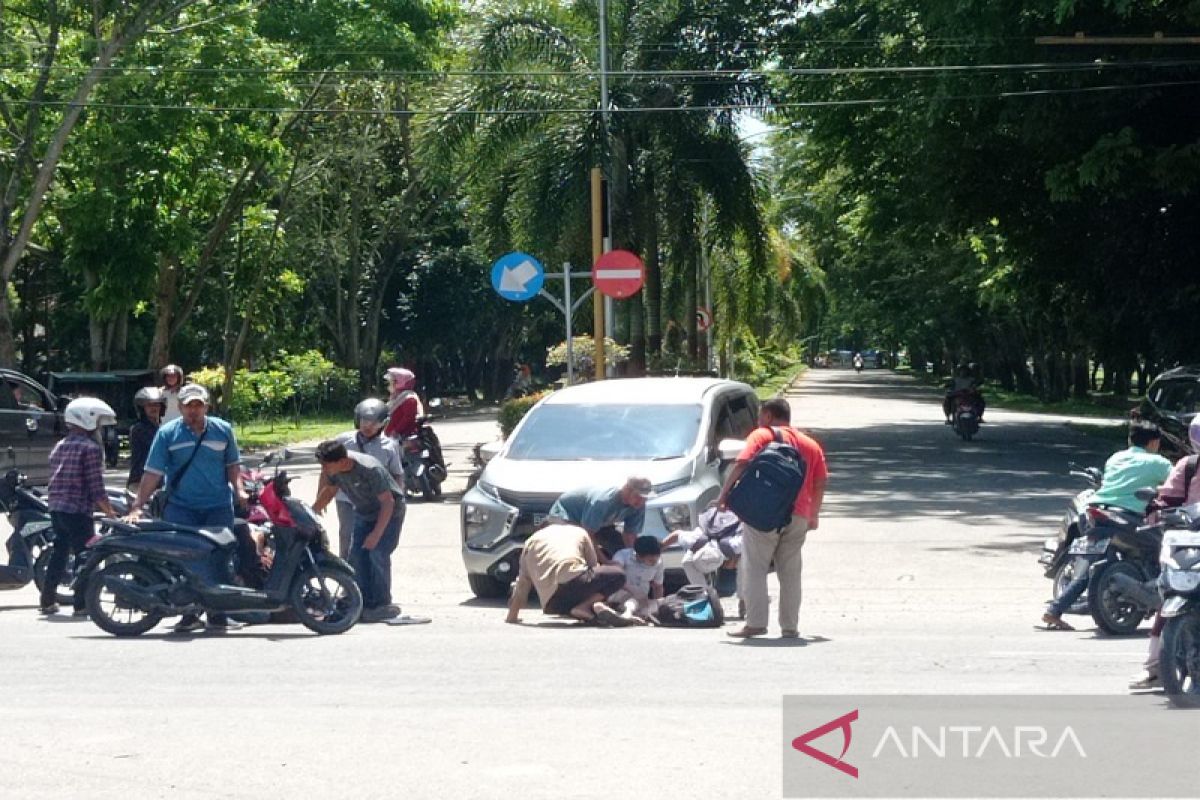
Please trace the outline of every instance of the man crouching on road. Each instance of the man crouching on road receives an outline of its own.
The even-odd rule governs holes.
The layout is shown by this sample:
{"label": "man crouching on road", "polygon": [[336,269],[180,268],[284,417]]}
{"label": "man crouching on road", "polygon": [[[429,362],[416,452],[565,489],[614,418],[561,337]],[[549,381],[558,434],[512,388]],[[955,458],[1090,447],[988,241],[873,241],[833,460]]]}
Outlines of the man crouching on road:
{"label": "man crouching on road", "polygon": [[530,588],[536,588],[545,614],[573,617],[583,622],[600,621],[615,625],[625,624],[619,615],[602,601],[623,587],[626,578],[621,567],[599,565],[595,548],[587,531],[573,524],[553,523],[540,528],[525,543],[519,562],[519,574],[509,602],[506,623],[518,623],[520,611],[528,600]]}
{"label": "man crouching on road", "polygon": [[366,622],[379,622],[399,616],[401,608],[391,603],[391,556],[398,544],[405,512],[404,495],[387,469],[373,456],[349,451],[340,440],[330,440],[321,443],[316,450],[316,458],[322,466],[314,512],[321,513],[342,489],[354,508],[354,524],[348,560],[354,568],[364,601],[362,620]]}
{"label": "man crouching on road", "polygon": [[759,427],[748,436],[746,445],[726,479],[717,506],[724,511],[730,490],[746,470],[752,458],[775,439],[772,428],[778,428],[785,441],[796,449],[807,465],[806,480],[794,501],[790,523],[779,530],[763,531],[746,524],[742,542],[743,552],[739,564],[739,590],[745,600],[746,610],[745,626],[727,634],[738,639],[766,635],[769,611],[767,577],[771,564],[775,566],[780,589],[778,613],[782,638],[799,638],[798,618],[801,601],[802,551],[808,531],[817,529],[827,478],[825,456],[819,444],[791,425],[790,404],[783,398],[774,398],[763,403],[758,420]]}

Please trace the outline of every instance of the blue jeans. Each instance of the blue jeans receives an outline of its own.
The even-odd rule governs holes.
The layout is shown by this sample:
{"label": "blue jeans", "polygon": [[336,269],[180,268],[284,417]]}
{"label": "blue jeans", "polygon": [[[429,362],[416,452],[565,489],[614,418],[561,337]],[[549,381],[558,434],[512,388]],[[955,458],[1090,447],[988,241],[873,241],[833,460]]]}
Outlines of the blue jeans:
{"label": "blue jeans", "polygon": [[[1047,609],[1048,613],[1059,617],[1071,608],[1071,607],[1087,589],[1090,577],[1090,569],[1086,569],[1080,574],[1075,576],[1057,599],[1050,603]],[[1091,562],[1087,565],[1091,567]]]}
{"label": "blue jeans", "polygon": [[[232,505],[205,509],[196,509],[173,503],[169,501],[163,511],[163,520],[167,522],[194,527],[204,527],[219,526],[232,528],[234,524],[234,514]],[[210,623],[220,625],[225,623],[226,615],[222,613],[209,611],[208,616]],[[233,576],[225,576],[225,580],[231,580]]]}
{"label": "blue jeans", "polygon": [[355,513],[355,521],[348,561],[353,566],[364,600],[364,608],[369,609],[384,607],[392,603],[391,588],[391,555],[397,546],[405,512],[404,505],[398,505],[392,519],[388,524],[377,546],[371,550],[364,549],[363,544],[375,526],[377,517]]}
{"label": "blue jeans", "polygon": [[183,506],[169,501],[163,512],[163,520],[167,522],[195,527],[202,527],[219,526],[232,528],[234,521],[234,514],[232,505],[205,509],[196,509]]}

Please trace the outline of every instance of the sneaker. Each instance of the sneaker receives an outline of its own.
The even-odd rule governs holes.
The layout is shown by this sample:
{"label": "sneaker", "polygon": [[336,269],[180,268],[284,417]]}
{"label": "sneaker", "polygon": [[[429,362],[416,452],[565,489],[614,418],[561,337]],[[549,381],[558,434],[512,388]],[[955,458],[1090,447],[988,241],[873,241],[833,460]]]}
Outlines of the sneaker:
{"label": "sneaker", "polygon": [[73,611],[72,616],[73,618],[82,619],[87,619],[89,615],[87,609],[77,609]]}
{"label": "sneaker", "polygon": [[381,613],[386,613],[386,616],[382,617],[385,619],[393,619],[399,617],[401,614],[401,609],[399,605],[395,604],[390,604],[382,608]]}
{"label": "sneaker", "polygon": [[204,624],[204,629],[209,632],[216,633],[226,633],[231,627],[227,620],[223,619],[214,620],[210,619]]}
{"label": "sneaker", "polygon": [[192,614],[187,614],[180,621],[173,626],[173,631],[177,633],[188,633],[203,630],[205,625],[198,615]]}
{"label": "sneaker", "polygon": [[781,638],[786,639],[797,639],[801,638],[798,630],[789,629],[781,631]]}
{"label": "sneaker", "polygon": [[59,605],[56,602],[39,608],[39,614],[46,616],[54,615],[58,613],[60,609]]}
{"label": "sneaker", "polygon": [[1161,680],[1158,675],[1147,672],[1138,678],[1129,683],[1129,689],[1133,691],[1146,691],[1161,688]]}

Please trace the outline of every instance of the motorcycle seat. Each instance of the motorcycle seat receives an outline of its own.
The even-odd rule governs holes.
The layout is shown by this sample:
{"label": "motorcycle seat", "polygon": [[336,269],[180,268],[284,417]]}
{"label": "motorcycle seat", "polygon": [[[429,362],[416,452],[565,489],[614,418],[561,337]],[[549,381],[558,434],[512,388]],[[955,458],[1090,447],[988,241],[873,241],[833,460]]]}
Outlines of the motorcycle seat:
{"label": "motorcycle seat", "polygon": [[156,520],[139,523],[138,527],[141,531],[154,532],[168,532],[181,531],[199,534],[215,544],[222,547],[233,545],[237,540],[229,528],[217,526],[196,527]]}

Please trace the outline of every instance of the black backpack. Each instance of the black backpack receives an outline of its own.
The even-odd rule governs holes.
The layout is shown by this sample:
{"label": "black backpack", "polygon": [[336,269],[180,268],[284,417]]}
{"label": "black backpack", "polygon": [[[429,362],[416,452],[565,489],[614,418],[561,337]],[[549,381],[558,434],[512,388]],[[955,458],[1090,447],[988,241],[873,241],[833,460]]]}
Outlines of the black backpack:
{"label": "black backpack", "polygon": [[724,622],[723,610],[717,591],[712,587],[690,584],[682,587],[676,592],[660,600],[658,610],[653,618],[661,627],[713,628],[721,627]]}
{"label": "black backpack", "polygon": [[772,427],[774,441],[769,443],[752,458],[738,481],[731,489],[727,498],[728,507],[746,524],[758,530],[771,531],[782,529],[790,523],[795,500],[803,486],[808,466],[796,448],[785,440],[779,428]]}

